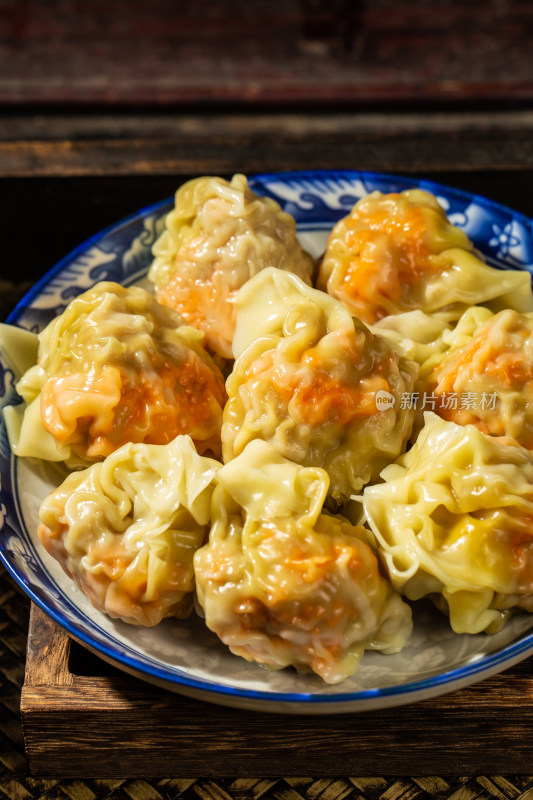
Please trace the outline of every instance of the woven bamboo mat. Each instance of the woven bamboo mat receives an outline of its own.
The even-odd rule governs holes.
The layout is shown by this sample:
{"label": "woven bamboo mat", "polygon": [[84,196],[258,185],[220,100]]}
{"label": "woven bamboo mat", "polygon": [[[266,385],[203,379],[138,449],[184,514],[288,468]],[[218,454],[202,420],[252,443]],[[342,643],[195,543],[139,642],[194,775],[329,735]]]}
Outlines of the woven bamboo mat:
{"label": "woven bamboo mat", "polygon": [[533,762],[529,775],[458,777],[341,777],[337,778],[295,777],[270,779],[265,777],[220,779],[185,777],[169,777],[147,780],[137,779],[83,780],[41,779],[30,776],[26,762],[19,713],[20,690],[24,675],[25,647],[29,613],[29,602],[0,565],[0,800],[30,800],[35,797],[50,800],[200,800],[488,800],[533,800]]}

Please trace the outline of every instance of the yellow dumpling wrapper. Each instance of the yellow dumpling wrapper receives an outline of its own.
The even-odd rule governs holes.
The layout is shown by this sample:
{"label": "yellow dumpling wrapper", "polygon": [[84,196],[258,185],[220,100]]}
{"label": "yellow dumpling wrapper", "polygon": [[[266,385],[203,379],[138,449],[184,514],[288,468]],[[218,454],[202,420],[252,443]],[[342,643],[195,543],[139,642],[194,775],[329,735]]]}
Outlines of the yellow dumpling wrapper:
{"label": "yellow dumpling wrapper", "polygon": [[533,310],[533,298],[530,273],[525,270],[498,270],[484,263],[464,232],[449,222],[443,209],[431,193],[418,189],[412,189],[397,193],[385,194],[374,192],[358,201],[349,214],[338,222],[331,232],[319,271],[318,287],[341,300],[351,312],[370,325],[389,315],[419,309],[426,313],[440,312],[444,319],[456,320],[468,306],[487,304],[496,311],[510,306],[523,312]]}
{"label": "yellow dumpling wrapper", "polygon": [[101,282],[72,301],[39,335],[38,362],[23,375],[15,387],[26,405],[8,409],[6,419],[15,455],[65,461],[71,466],[83,465],[102,459],[126,442],[167,443],[177,435],[190,434],[199,452],[220,455],[220,430],[226,397],[222,373],[202,346],[202,334],[190,326],[174,311],[162,305],[147,291],[139,287],[123,287],[113,282]]}
{"label": "yellow dumpling wrapper", "polygon": [[165,219],[165,229],[153,246],[154,261],[147,275],[156,287],[156,295],[161,302],[177,310],[187,322],[203,331],[207,348],[225,358],[232,359],[232,341],[235,324],[235,312],[232,301],[236,292],[248,279],[268,265],[293,272],[310,284],[315,262],[297,241],[295,220],[271,198],[257,196],[250,188],[245,175],[237,174],[229,182],[221,178],[206,176],[189,181],[177,190],[174,207]]}
{"label": "yellow dumpling wrapper", "polygon": [[234,345],[237,358],[226,384],[229,399],[224,410],[222,432],[223,460],[227,462],[242,452],[247,443],[255,439],[267,441],[284,457],[305,466],[325,468],[330,478],[330,494],[341,505],[402,452],[412,429],[413,412],[401,404],[402,394],[411,392],[418,370],[416,363],[398,355],[384,338],[372,334],[364,324],[351,316],[339,301],[306,285],[294,275],[270,268],[253,277],[241,290],[236,298],[237,324]]}
{"label": "yellow dumpling wrapper", "polygon": [[249,444],[241,455],[218,471],[212,500],[211,527],[208,543],[197,551],[194,560],[198,600],[205,613],[206,623],[235,654],[273,669],[295,666],[299,671],[312,671],[329,683],[337,683],[355,672],[365,650],[371,649],[389,653],[398,652],[404,645],[413,629],[411,611],[380,572],[378,561],[367,541],[368,532],[363,527],[351,525],[345,518],[321,513],[329,479],[323,469],[300,467],[282,457],[264,441],[254,441]]}
{"label": "yellow dumpling wrapper", "polygon": [[193,555],[204,541],[209,528],[210,504],[214,477],[220,463],[197,454],[189,436],[179,436],[166,445],[127,444],[97,464],[69,475],[42,503],[39,514],[41,523],[38,530],[40,541],[98,610],[133,624],[152,627],[168,616],[185,617],[191,612],[194,587]]}
{"label": "yellow dumpling wrapper", "polygon": [[511,436],[528,449],[533,449],[533,313],[525,314],[509,309],[494,315],[486,309],[473,309],[464,314],[454,330],[443,338],[450,346],[444,356],[435,363],[424,379],[426,394],[431,400],[434,410],[442,417],[460,424],[474,424],[484,433],[500,436]]}
{"label": "yellow dumpling wrapper", "polygon": [[427,374],[434,363],[439,363],[443,354],[450,348],[445,338],[452,331],[452,326],[437,315],[427,314],[419,309],[411,311],[389,315],[376,323],[368,326],[372,332],[385,338],[400,355],[416,362],[420,368],[418,379],[420,380],[421,374]]}
{"label": "yellow dumpling wrapper", "polygon": [[451,627],[457,633],[493,632],[500,629],[514,607],[533,611],[533,456],[512,439],[487,436],[472,425],[462,426],[443,420],[432,412],[426,412],[424,425],[412,449],[382,472],[382,482],[365,488],[362,499],[365,515],[375,537],[389,576],[395,588],[412,601],[428,596],[449,616]]}

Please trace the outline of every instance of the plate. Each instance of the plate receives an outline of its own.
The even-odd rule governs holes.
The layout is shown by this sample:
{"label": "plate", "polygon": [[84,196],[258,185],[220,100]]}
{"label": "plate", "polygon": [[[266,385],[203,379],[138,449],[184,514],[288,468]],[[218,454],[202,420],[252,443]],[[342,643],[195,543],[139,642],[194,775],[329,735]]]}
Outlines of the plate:
{"label": "plate", "polygon": [[[0,425],[0,559],[28,596],[80,643],[124,671],[170,690],[224,705],[266,711],[301,714],[342,713],[390,707],[444,694],[503,670],[533,653],[533,615],[516,615],[500,633],[493,635],[455,635],[444,618],[425,602],[414,606],[414,633],[404,650],[394,656],[367,651],[356,674],[338,685],[328,686],[314,675],[299,675],[293,670],[270,671],[232,655],[194,614],[188,621],[167,619],[155,628],[137,628],[109,618],[94,609],[41,546],[36,537],[39,503],[58,482],[51,466],[11,456],[5,429]],[[374,190],[387,192],[419,187],[435,193],[453,223],[463,229],[494,267],[533,270],[533,229],[530,219],[481,197],[474,196],[429,181],[358,172],[303,172],[254,176],[249,183],[256,193],[272,197],[295,217],[303,246],[316,256],[323,253],[330,228],[359,198]],[[40,280],[9,317],[9,322],[36,332],[65,308],[72,298],[101,280],[114,280],[126,285],[144,281],[151,258],[151,245],[162,229],[164,217],[173,205],[171,199],[145,209],[87,240]],[[18,403],[8,354],[0,354],[0,404]]]}

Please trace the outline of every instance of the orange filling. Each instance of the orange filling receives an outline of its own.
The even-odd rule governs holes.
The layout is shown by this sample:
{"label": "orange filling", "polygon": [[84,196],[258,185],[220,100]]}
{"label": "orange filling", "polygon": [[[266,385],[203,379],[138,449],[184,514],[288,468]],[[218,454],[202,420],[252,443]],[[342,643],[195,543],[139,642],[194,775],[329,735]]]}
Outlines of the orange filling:
{"label": "orange filling", "polygon": [[[440,398],[436,409],[442,418],[461,424],[474,424],[485,433],[501,436],[505,434],[505,426],[498,409],[498,388],[515,390],[530,396],[533,394],[533,364],[527,362],[524,351],[513,347],[498,350],[493,347],[486,331],[482,331],[449,362],[434,370],[431,382],[435,385],[434,394]],[[477,401],[475,407],[468,408],[461,404],[461,395],[462,387],[467,387],[476,394]],[[533,446],[533,437],[525,433],[519,440],[521,444],[527,447]],[[445,395],[456,393],[459,399],[456,407],[447,403]],[[524,329],[519,332],[522,337],[530,336],[530,332]],[[490,395],[496,395],[495,401],[492,405],[487,402]],[[477,390],[480,380],[485,388],[484,391]],[[484,396],[485,403],[480,405]]]}
{"label": "orange filling", "polygon": [[157,298],[159,302],[178,311],[188,324],[202,331],[205,335],[205,347],[227,358],[232,358],[231,345],[235,329],[236,316],[235,307],[230,301],[232,293],[227,286],[227,280],[221,270],[215,270],[210,276],[204,279],[197,278],[194,283],[183,278],[178,271],[173,274],[168,283],[157,291]]}
{"label": "orange filling", "polygon": [[[340,352],[334,361],[330,358],[324,358],[319,347],[312,347],[303,352],[300,363],[288,364],[275,364],[275,354],[267,354],[267,365],[262,358],[253,366],[249,374],[257,371],[268,376],[268,383],[274,388],[277,395],[288,407],[292,418],[303,420],[315,427],[325,422],[346,426],[355,418],[371,416],[377,413],[376,394],[379,390],[390,391],[389,383],[381,373],[385,370],[385,364],[377,361],[372,364],[373,374],[360,377],[353,375],[354,365],[358,364],[360,355],[353,339],[339,331],[326,336],[322,342],[331,337],[339,339]],[[352,372],[352,380],[346,380],[346,373]],[[331,367],[336,363],[339,368]]]}
{"label": "orange filling", "polygon": [[154,372],[125,373],[112,366],[103,367],[99,376],[77,374],[50,378],[42,388],[41,411],[44,426],[60,444],[69,445],[84,458],[102,459],[127,442],[143,442],[151,444],[166,444],[180,434],[189,434],[200,450],[203,442],[212,448],[212,439],[219,436],[222,410],[226,397],[222,378],[193,353],[180,366],[166,362]]}
{"label": "orange filling", "polygon": [[357,307],[358,315],[366,322],[372,323],[389,314],[391,301],[401,308],[410,307],[405,296],[412,285],[417,283],[426,275],[436,271],[436,267],[429,258],[430,254],[426,241],[427,225],[422,208],[408,208],[399,216],[391,215],[387,209],[379,208],[368,214],[357,213],[343,221],[343,230],[346,247],[349,252],[349,261],[338,296],[343,295]]}
{"label": "orange filling", "polygon": [[438,391],[450,391],[458,378],[470,378],[477,374],[486,374],[494,377],[502,386],[514,388],[530,388],[533,377],[533,365],[526,362],[524,351],[513,349],[496,351],[488,342],[484,336],[480,335],[476,338],[459,353],[454,361],[441,372],[442,376],[438,381]]}

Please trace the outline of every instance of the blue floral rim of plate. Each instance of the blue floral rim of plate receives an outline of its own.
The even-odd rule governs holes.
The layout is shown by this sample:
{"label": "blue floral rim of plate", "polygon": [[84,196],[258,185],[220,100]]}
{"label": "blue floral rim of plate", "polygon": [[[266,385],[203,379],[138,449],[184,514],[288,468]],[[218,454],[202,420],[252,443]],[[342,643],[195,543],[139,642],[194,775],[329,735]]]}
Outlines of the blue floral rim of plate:
{"label": "blue floral rim of plate", "polygon": [[[201,693],[204,698],[232,705],[240,699],[261,710],[284,710],[307,713],[310,707],[318,711],[322,705],[330,711],[348,711],[399,704],[449,691],[505,668],[533,652],[533,634],[523,633],[497,651],[427,678],[385,687],[346,691],[340,686],[328,694],[293,691],[263,691],[224,685],[171,668],[125,644],[82,611],[46,570],[34,539],[35,532],[29,529],[22,515],[17,461],[11,454],[4,425],[0,422],[0,559],[10,574],[31,599],[77,640],[126,671],[184,693]],[[257,194],[271,197],[293,216],[301,233],[327,230],[350,209],[359,198],[373,191],[391,192],[414,188],[424,189],[436,195],[453,223],[462,228],[491,264],[503,268],[533,269],[533,223],[523,215],[489,200],[427,180],[352,171],[317,171],[257,175],[250,178],[250,186]],[[9,316],[8,322],[37,332],[64,309],[75,296],[101,280],[111,280],[127,285],[144,278],[151,260],[151,246],[161,231],[165,215],[172,206],[171,198],[143,209],[90,238],[65,257],[36,284]],[[8,362],[3,357],[0,363],[0,399],[2,406],[19,402],[14,387],[15,376]]]}

